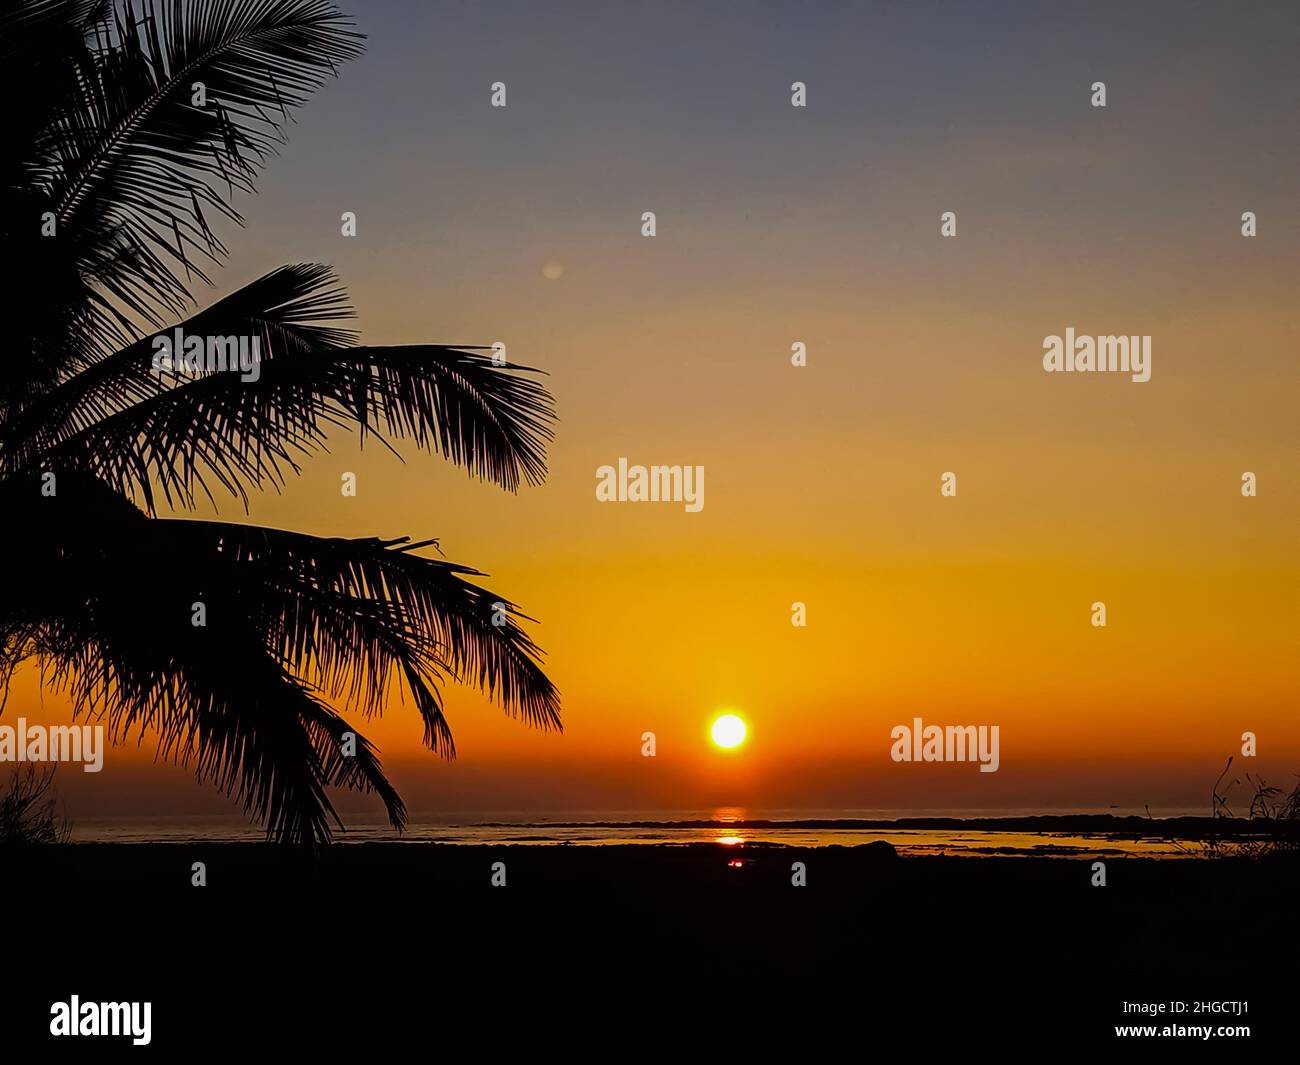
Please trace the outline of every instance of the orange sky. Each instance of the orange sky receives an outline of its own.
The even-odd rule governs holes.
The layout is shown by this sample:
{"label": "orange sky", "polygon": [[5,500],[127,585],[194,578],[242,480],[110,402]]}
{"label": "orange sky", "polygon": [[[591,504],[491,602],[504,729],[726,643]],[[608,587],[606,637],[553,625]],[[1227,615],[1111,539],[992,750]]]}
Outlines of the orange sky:
{"label": "orange sky", "polygon": [[[1219,339],[1242,314],[1238,307],[1198,307],[1199,329],[1156,331],[1151,383],[1043,375],[1033,328],[1013,352],[1014,326],[990,323],[988,340],[968,329],[960,388],[923,355],[961,340],[903,311],[859,318],[853,334],[909,337],[908,345],[836,343],[824,317],[806,369],[789,367],[782,323],[757,315],[717,336],[703,297],[650,334],[629,334],[616,355],[634,381],[597,404],[582,362],[599,369],[618,326],[613,322],[546,345],[565,354],[550,364],[562,419],[547,485],[509,497],[428,456],[409,455],[407,464],[344,440],[283,493],[257,499],[250,520],[329,534],[438,535],[448,558],[477,565],[541,623],[534,629],[564,698],[564,736],[533,733],[462,688],[448,699],[462,762],[451,768],[420,749],[421,726],[412,708],[398,705],[368,728],[412,803],[495,808],[501,800],[545,808],[825,805],[814,796],[858,806],[1126,803],[1199,801],[1245,729],[1260,735],[1260,766],[1278,783],[1300,765],[1296,652],[1295,433],[1285,413],[1294,396],[1236,372]],[[996,776],[966,766],[895,766],[887,760],[889,729],[916,716],[933,723],[1000,725],[1003,763]],[[620,457],[706,466],[706,507],[694,515],[673,504],[598,504],[594,469]],[[752,739],[740,756],[720,756],[705,740],[709,717],[725,706],[748,718]],[[559,283],[533,282],[561,303],[582,301],[589,268],[576,262]],[[1253,351],[1283,351],[1285,336],[1254,332]],[[939,473],[958,472],[958,498],[939,497]],[[341,470],[359,473],[358,498],[339,495]],[[1259,498],[1240,497],[1241,470],[1259,475]],[[639,757],[642,732],[658,735],[657,759]],[[1091,627],[1092,601],[1107,602],[1108,628]],[[790,625],[792,601],[808,604],[808,627]],[[490,339],[524,330],[508,328],[454,333]],[[148,756],[113,751],[110,766]],[[31,702],[20,684],[10,713]],[[680,396],[704,414],[682,417]]]}

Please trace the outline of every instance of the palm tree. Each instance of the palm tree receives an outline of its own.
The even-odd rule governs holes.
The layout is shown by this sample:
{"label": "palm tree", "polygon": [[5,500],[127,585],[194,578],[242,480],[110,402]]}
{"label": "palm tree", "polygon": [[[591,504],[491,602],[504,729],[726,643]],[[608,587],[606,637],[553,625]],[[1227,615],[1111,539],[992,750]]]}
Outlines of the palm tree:
{"label": "palm tree", "polygon": [[[154,733],[161,753],[225,789],[279,841],[317,846],[331,836],[331,786],[378,793],[398,829],[406,813],[373,748],[340,713],[378,714],[395,687],[410,691],[431,749],[455,756],[439,690],[448,679],[477,685],[513,715],[543,729],[560,728],[558,695],[514,606],[472,581],[478,571],[417,553],[435,540],[326,538],[250,525],[157,516],[158,501],[185,512],[217,492],[247,503],[250,491],[279,484],[342,427],[383,442],[409,440],[508,490],[542,481],[554,414],[549,394],[521,366],[497,364],[482,348],[437,345],[358,347],[345,295],[327,266],[284,265],[195,314],[189,291],[226,252],[208,220],[241,220],[231,203],[283,138],[283,122],[342,62],[360,54],[362,38],[329,2],[310,0],[16,0],[0,16],[0,87],[9,125],[0,148],[0,233],[10,266],[7,357],[0,361],[0,523],[6,577],[0,607],[0,683],[21,660],[37,659],[47,682],[69,694],[75,713],[106,721],[113,740]],[[186,336],[256,337],[262,354],[256,381],[208,367],[192,374],[155,366],[153,336],[178,323]]]}

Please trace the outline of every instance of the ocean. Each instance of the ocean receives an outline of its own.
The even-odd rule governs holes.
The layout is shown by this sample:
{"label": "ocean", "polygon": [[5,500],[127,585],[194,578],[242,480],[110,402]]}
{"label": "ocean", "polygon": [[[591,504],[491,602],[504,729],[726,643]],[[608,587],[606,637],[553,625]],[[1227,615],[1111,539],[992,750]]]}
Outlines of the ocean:
{"label": "ocean", "polygon": [[[1078,826],[1076,817],[1147,817],[1147,811],[1117,809],[1050,811],[1045,816],[1070,818],[1070,823],[1044,831],[1024,822],[1035,815],[1023,810],[750,810],[725,808],[709,810],[641,811],[560,811],[543,816],[522,811],[413,812],[402,834],[374,815],[345,814],[346,829],[335,832],[337,843],[385,842],[475,844],[586,845],[638,844],[657,845],[713,843],[724,847],[752,843],[804,846],[852,846],[885,839],[902,854],[1025,855],[1077,856],[1129,854],[1178,858],[1193,853],[1195,845],[1153,822],[1149,834],[1129,821],[1121,834],[1105,823]],[[78,818],[72,829],[72,842],[147,843],[257,842],[265,838],[262,830],[233,814],[220,816],[158,815],[145,819],[122,817]],[[1150,810],[1158,818],[1195,815],[1191,810]],[[988,822],[1015,819],[1015,826]],[[960,823],[932,824],[958,818]]]}

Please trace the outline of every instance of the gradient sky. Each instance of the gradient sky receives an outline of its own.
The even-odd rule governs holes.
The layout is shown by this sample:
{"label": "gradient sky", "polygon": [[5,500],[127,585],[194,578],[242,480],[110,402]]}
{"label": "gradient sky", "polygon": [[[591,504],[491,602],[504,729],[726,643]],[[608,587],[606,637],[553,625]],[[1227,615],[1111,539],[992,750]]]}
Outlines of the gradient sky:
{"label": "gradient sky", "polygon": [[[343,438],[282,493],[255,499],[249,520],[325,534],[439,536],[447,558],[477,566],[530,613],[564,699],[564,735],[536,734],[462,688],[447,697],[461,758],[450,766],[420,748],[421,724],[409,702],[366,727],[413,809],[847,808],[1208,805],[1209,786],[1248,728],[1260,735],[1257,768],[1279,784],[1300,768],[1297,355],[1300,10],[1289,4],[653,4],[366,3],[352,5],[370,48],[305,109],[252,199],[213,298],[287,261],[329,261],[349,286],[366,342],[506,342],[512,359],[545,368],[561,414],[547,485],[510,496],[408,447],[405,464]],[[153,767],[149,745],[113,753],[94,790],[62,773],[72,811],[228,808],[180,771]],[[918,716],[930,723],[1000,725],[1001,771],[890,763],[889,729]],[[1153,379],[1043,373],[1042,338],[1065,330],[1153,335]],[[596,503],[595,468],[625,455],[635,462],[705,465],[706,508]],[[724,706],[748,718],[752,742],[736,757],[711,749],[706,724]],[[57,696],[38,714],[31,676],[17,684],[6,716],[67,717]],[[359,498],[339,496],[342,470],[359,472]],[[958,473],[958,498],[940,499],[939,474]],[[489,108],[489,85],[506,82],[509,107]],[[940,239],[939,215],[957,212],[958,237]],[[789,106],[793,80],[808,83],[808,108]],[[1240,497],[1244,470],[1259,475],[1259,498]],[[1107,602],[1108,628],[1088,624],[1093,600]],[[639,757],[643,731],[657,732],[658,758]],[[341,212],[357,212],[358,237],[339,236]],[[808,628],[790,626],[793,600],[808,603]],[[1257,212],[1259,236],[1239,235],[1243,210]],[[809,366],[789,366],[793,341],[808,344]],[[1108,107],[1088,105],[1095,80],[1107,82]],[[657,212],[658,236],[639,236],[645,210]],[[245,520],[233,499],[220,516]]]}

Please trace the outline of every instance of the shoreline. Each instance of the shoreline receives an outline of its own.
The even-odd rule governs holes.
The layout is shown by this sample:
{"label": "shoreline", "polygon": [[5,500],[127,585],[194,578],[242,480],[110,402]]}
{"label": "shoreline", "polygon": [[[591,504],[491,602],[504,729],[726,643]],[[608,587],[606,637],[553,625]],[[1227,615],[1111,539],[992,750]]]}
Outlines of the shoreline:
{"label": "shoreline", "polygon": [[[1213,844],[1260,845],[1271,841],[1300,843],[1300,825],[1294,822],[1256,819],[1192,816],[1159,818],[1108,814],[1044,814],[967,818],[944,816],[889,818],[776,818],[580,820],[473,820],[436,823],[414,820],[400,834],[386,824],[355,824],[337,831],[331,845],[389,844],[587,846],[773,845],[816,848],[835,846],[851,847],[882,839],[907,852],[980,852],[987,849],[1025,854],[1052,847],[1073,854],[1104,850],[1182,858],[1185,850]],[[107,822],[74,822],[68,845],[265,845],[263,835],[252,825],[166,825],[157,823]]]}
{"label": "shoreline", "polygon": [[646,819],[603,821],[501,821],[475,822],[464,827],[499,828],[544,826],[550,828],[635,828],[749,830],[770,829],[889,830],[964,830],[968,831],[1070,833],[1086,830],[1090,833],[1145,835],[1159,834],[1183,836],[1186,831],[1248,836],[1268,833],[1284,822],[1270,820],[1183,815],[1165,818],[1151,818],[1135,815],[1085,814],[1039,814],[974,818],[921,816],[886,819],[843,818],[654,820]]}

